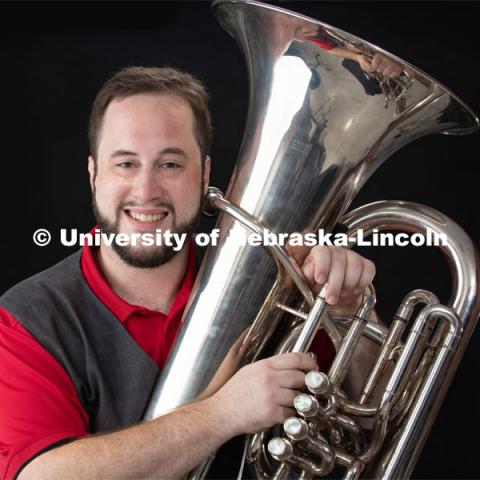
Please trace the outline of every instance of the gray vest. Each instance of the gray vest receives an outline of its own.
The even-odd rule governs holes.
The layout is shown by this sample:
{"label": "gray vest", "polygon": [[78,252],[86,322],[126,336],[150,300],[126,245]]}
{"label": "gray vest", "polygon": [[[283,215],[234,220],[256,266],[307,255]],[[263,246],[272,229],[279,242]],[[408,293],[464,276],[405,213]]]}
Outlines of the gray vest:
{"label": "gray vest", "polygon": [[0,304],[14,316],[60,364],[71,378],[80,400],[90,417],[89,431],[93,433],[122,427],[141,421],[160,369],[127,332],[121,323],[90,289],[81,270],[81,250],[50,268],[21,282],[6,292],[0,299]]}

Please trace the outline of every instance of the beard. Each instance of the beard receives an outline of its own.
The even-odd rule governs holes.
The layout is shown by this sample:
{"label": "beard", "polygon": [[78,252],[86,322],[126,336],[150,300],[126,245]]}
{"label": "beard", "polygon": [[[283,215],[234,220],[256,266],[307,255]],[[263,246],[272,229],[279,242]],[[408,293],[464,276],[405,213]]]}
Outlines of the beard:
{"label": "beard", "polygon": [[[156,268],[170,261],[181,250],[175,251],[174,246],[162,245],[155,245],[142,248],[129,245],[125,246],[113,241],[111,245],[113,249],[125,263],[131,266],[141,268]],[[94,187],[92,198],[92,206],[94,215],[97,223],[103,233],[116,235],[120,233],[120,217],[126,207],[133,205],[128,202],[122,203],[117,207],[114,222],[105,217],[100,211],[96,199],[96,190]],[[178,225],[174,221],[171,228],[169,229],[171,233],[193,235],[197,229],[200,221],[201,207],[201,201],[199,201],[197,209],[192,216],[185,221]],[[151,205],[155,207],[167,208],[170,216],[171,214],[175,219],[175,208],[170,202],[161,202]]]}

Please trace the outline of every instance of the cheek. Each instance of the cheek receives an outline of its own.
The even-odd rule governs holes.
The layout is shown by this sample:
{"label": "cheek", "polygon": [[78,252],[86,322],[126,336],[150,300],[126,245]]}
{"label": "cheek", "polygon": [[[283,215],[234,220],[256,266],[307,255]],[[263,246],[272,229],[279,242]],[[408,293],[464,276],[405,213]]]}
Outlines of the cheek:
{"label": "cheek", "polygon": [[199,206],[202,187],[198,177],[195,177],[194,181],[181,182],[169,189],[169,194],[170,200],[174,204],[177,215],[182,220],[188,217],[191,217],[197,210]]}
{"label": "cheek", "polygon": [[126,188],[122,185],[115,181],[111,179],[107,180],[100,175],[98,175],[95,183],[97,204],[98,204],[100,208],[111,210],[115,210],[119,202],[125,199],[126,192]]}

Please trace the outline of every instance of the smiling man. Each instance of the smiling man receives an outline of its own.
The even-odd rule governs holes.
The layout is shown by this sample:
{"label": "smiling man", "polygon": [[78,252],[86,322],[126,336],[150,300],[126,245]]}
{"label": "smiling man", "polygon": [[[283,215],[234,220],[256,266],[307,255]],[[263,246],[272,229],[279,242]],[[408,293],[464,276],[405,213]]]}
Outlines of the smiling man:
{"label": "smiling man", "polygon": [[[97,145],[96,135],[101,134],[102,141],[96,147],[97,153],[95,157],[89,157],[89,170],[93,196],[93,205],[95,216],[102,231],[108,233],[137,233],[154,232],[158,229],[190,235],[195,232],[199,220],[201,199],[207,188],[210,170],[210,159],[205,152],[207,138],[200,143],[192,133],[195,129],[195,120],[187,99],[172,95],[161,95],[147,92],[122,99],[116,99],[108,105],[102,123],[109,126],[103,133],[101,126],[92,120],[91,134],[92,144]],[[146,247],[142,248],[120,247],[116,243],[113,250],[126,264],[136,267],[153,268],[168,262],[176,252],[171,248]],[[101,250],[101,256],[108,254]]]}
{"label": "smiling man", "polygon": [[[227,440],[238,434],[254,432],[278,423],[292,414],[293,399],[304,384],[305,371],[318,368],[317,362],[305,354],[282,354],[243,367],[214,394],[147,423],[141,421],[153,387],[173,344],[196,274],[194,244],[189,241],[180,252],[171,247],[142,245],[86,247],[47,270],[22,282],[0,298],[0,473],[3,478],[39,479],[92,478],[170,478],[183,476]],[[158,229],[191,235],[197,226],[202,200],[209,180],[211,127],[204,86],[191,75],[174,69],[133,67],[120,71],[104,85],[93,104],[89,133],[91,152],[88,162],[95,217],[102,232],[131,234],[152,233]],[[313,248],[303,263],[303,270],[315,291],[328,281],[327,301],[349,311],[358,304],[362,290],[371,282],[375,272],[373,264],[355,253],[337,248]],[[319,338],[321,367],[332,352],[327,340]]]}

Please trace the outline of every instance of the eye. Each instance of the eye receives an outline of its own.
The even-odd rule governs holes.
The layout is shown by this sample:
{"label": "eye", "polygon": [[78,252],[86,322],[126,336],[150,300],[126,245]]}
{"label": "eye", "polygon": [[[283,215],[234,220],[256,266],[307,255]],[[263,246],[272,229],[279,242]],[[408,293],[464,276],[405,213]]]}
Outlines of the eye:
{"label": "eye", "polygon": [[124,161],[117,164],[117,167],[119,167],[123,169],[128,169],[133,167],[134,166],[133,162],[129,161]]}
{"label": "eye", "polygon": [[178,163],[174,161],[167,161],[161,164],[162,168],[169,169],[176,169],[181,168],[181,165]]}

